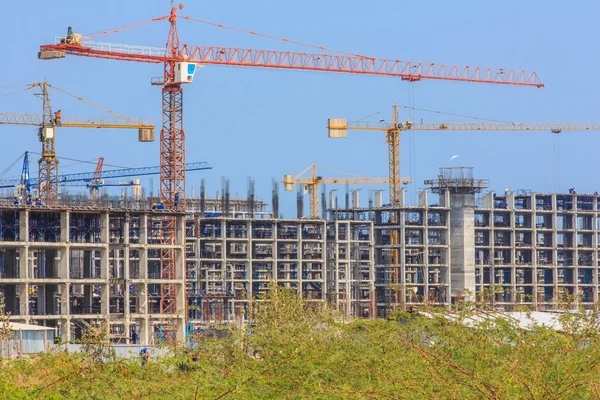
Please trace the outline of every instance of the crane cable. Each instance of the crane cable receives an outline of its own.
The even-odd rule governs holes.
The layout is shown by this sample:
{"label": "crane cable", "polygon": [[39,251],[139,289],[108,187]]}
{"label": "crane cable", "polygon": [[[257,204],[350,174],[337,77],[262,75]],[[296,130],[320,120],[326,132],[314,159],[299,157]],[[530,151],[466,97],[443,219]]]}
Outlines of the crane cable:
{"label": "crane cable", "polygon": [[170,17],[168,16],[163,16],[155,18],[149,20],[134,24],[121,27],[94,33],[83,36],[87,39],[91,39],[110,34],[119,32],[146,25],[155,22],[167,19]]}
{"label": "crane cable", "polygon": [[[400,108],[411,110],[427,112],[432,113],[466,118],[483,121],[503,123],[509,123],[515,123],[511,121],[506,121],[486,118],[467,115],[461,114],[452,113],[435,110],[414,107],[410,105],[398,105],[399,109]],[[362,121],[366,119],[380,114],[393,108],[389,107],[379,111],[368,115],[357,120],[352,122],[357,122]]]}
{"label": "crane cable", "polygon": [[129,122],[135,121],[134,120],[134,119],[122,115],[118,113],[104,107],[96,104],[90,101],[78,96],[68,92],[55,86],[48,84],[48,86],[52,88],[78,100],[93,106],[111,114],[112,114]]}
{"label": "crane cable", "polygon": [[0,178],[3,178],[6,173],[8,173],[17,162],[25,156],[25,153],[23,153],[11,164],[1,173],[0,174]]}
{"label": "crane cable", "polygon": [[32,84],[21,84],[17,85],[10,85],[0,86],[0,89],[15,88],[22,87],[26,87],[31,88],[32,86]]}
{"label": "crane cable", "polygon": [[[355,121],[355,122],[359,122],[371,117],[375,116],[391,109],[393,108],[391,107],[387,107],[389,108],[384,109],[366,116]],[[403,107],[402,105],[401,107]]]}
{"label": "crane cable", "polygon": [[[90,164],[97,165],[97,159],[93,160],[95,161],[89,160],[88,161],[64,157],[55,157],[61,160],[65,160],[72,161],[79,163],[85,163]],[[106,163],[102,165],[117,168],[130,168],[128,167],[120,166]],[[41,155],[41,153],[33,152],[29,152],[32,154]]]}
{"label": "crane cable", "polygon": [[[179,18],[212,26],[249,34],[283,42],[295,44],[306,47],[314,48],[324,51],[328,51],[349,56],[355,56],[373,60],[376,58],[353,53],[346,52],[321,46],[288,39],[248,30],[202,20],[187,16],[178,16]],[[166,20],[170,18],[170,15],[153,18],[149,20],[134,24],[121,27],[98,32],[91,34],[85,35],[85,38],[93,39],[102,36],[127,30],[160,21]]]}
{"label": "crane cable", "polygon": [[321,46],[292,40],[278,37],[257,32],[229,26],[198,19],[193,18],[188,16],[179,16],[179,18],[212,26],[249,34],[283,42],[295,44],[302,46],[307,47],[318,49],[324,51],[328,51],[349,56],[354,56],[373,60],[376,58],[353,53],[346,52]]}
{"label": "crane cable", "polygon": [[[52,88],[69,96],[93,106],[118,117],[130,122],[134,121],[134,119],[122,115],[118,113],[78,96],[68,92],[64,90],[50,84],[47,84],[47,86]],[[41,85],[41,83],[36,83],[32,84],[23,85],[5,86],[0,86],[0,90],[2,88],[21,87],[26,86],[26,88],[0,96],[0,98],[6,97],[12,95],[26,91]]]}
{"label": "crane cable", "polygon": [[19,90],[9,93],[0,96],[0,98],[2,98],[7,97],[12,95],[27,91],[28,90],[30,90],[34,87],[30,85],[29,86],[29,87],[24,88],[26,89]]}

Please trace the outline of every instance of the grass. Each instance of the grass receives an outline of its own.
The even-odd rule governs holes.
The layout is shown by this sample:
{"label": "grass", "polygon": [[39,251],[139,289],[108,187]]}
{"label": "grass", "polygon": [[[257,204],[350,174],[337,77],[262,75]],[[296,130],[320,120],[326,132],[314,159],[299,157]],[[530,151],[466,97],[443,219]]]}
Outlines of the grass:
{"label": "grass", "polygon": [[356,320],[350,323],[340,323],[335,314],[327,310],[312,310],[293,293],[276,288],[269,293],[268,304],[255,305],[251,317],[256,323],[251,330],[234,332],[226,339],[202,339],[197,349],[189,351],[174,347],[172,357],[152,362],[143,368],[138,359],[99,362],[95,355],[58,353],[42,355],[30,359],[3,361],[0,370],[0,398],[5,399],[122,399],[396,399],[400,398],[481,399],[575,399],[600,398],[600,349],[597,311],[587,314],[565,314],[565,332],[539,327],[524,331],[509,321],[489,319],[476,329],[460,322],[470,316],[470,311],[458,312],[456,322],[449,322],[442,311],[433,311],[433,318],[424,318],[411,314],[400,313],[387,320]]}

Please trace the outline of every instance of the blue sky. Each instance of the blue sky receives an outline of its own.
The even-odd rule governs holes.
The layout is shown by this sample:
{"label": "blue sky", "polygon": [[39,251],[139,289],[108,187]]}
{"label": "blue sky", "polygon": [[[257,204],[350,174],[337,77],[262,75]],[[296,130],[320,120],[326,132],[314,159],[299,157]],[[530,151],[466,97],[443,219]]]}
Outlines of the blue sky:
{"label": "blue sky", "polygon": [[[384,58],[536,70],[546,89],[426,80],[411,84],[392,78],[234,67],[208,66],[197,74],[193,84],[184,88],[184,124],[187,134],[187,161],[209,161],[214,170],[189,174],[188,192],[205,177],[210,195],[220,190],[222,176],[230,178],[232,191],[245,195],[248,175],[255,179],[258,197],[270,203],[271,180],[287,173],[297,174],[313,162],[365,176],[379,177],[387,175],[387,156],[383,133],[352,132],[346,140],[328,139],[326,128],[327,117],[358,119],[394,104],[512,122],[591,122],[597,120],[599,83],[595,73],[599,58],[595,50],[600,28],[596,20],[600,6],[592,2],[528,2],[507,0],[500,3],[475,1],[325,1],[279,2],[262,0],[198,1],[185,1],[182,15],[354,53]],[[37,61],[39,45],[53,42],[55,35],[64,35],[68,25],[83,35],[140,22],[169,13],[168,0],[107,0],[99,2],[41,1],[25,1],[3,3],[3,61],[0,65],[1,86],[48,80],[51,84],[128,116],[150,118],[160,125],[161,89],[150,86],[150,78],[162,74],[162,66],[69,56],[64,60]],[[402,176],[412,175],[415,183],[407,189],[412,201],[425,180],[437,176],[438,166],[473,166],[477,177],[489,178],[492,189],[530,189],[537,192],[566,191],[570,186],[588,194],[600,189],[595,179],[598,132],[548,133],[458,132],[402,134]],[[58,134],[57,155],[89,161],[103,155],[106,163],[133,167],[159,164],[159,143],[138,144],[135,131],[62,129]],[[181,43],[313,52],[312,49],[186,21],[179,21]],[[1,170],[25,150],[38,151],[40,146],[31,127],[2,126]],[[169,23],[160,22],[100,38],[101,41],[164,47]],[[41,103],[28,92],[0,99],[0,112],[41,112]],[[53,107],[62,109],[64,115],[98,115],[100,111],[57,93],[53,98]],[[402,110],[401,117],[427,121],[464,121],[468,119],[424,112]],[[295,194],[281,191],[282,210],[287,218],[295,215]],[[62,161],[63,173],[94,169],[89,165]],[[461,156],[449,164],[451,155]],[[158,190],[158,177],[152,185]],[[0,89],[0,97],[9,90]],[[149,187],[149,178],[141,180]]]}

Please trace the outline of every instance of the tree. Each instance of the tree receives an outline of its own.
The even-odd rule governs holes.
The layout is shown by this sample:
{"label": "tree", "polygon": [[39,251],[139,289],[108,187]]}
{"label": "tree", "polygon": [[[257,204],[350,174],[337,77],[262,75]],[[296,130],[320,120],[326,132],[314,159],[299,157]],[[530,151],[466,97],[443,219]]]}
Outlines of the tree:
{"label": "tree", "polygon": [[0,356],[3,356],[4,349],[7,345],[9,340],[13,339],[13,334],[11,325],[10,320],[10,312],[6,313],[5,299],[4,294],[0,291]]}

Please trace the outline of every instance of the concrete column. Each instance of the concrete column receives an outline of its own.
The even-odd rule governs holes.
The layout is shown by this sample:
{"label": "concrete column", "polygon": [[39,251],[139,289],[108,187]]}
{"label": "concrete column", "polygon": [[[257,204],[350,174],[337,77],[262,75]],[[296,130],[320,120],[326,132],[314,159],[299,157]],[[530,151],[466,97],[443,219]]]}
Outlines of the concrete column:
{"label": "concrete column", "polygon": [[139,248],[137,248],[137,249],[139,253],[139,279],[144,280],[144,281],[148,279],[148,252],[147,248],[141,247]]}
{"label": "concrete column", "polygon": [[370,259],[370,265],[369,274],[370,272],[369,291],[370,307],[369,318],[374,320],[377,316],[377,305],[375,283],[375,257],[374,242],[375,244],[374,235],[374,225],[371,221],[370,228],[370,243],[369,247]]}
{"label": "concrete column", "polygon": [[109,215],[108,213],[104,213],[100,215],[100,230],[101,242],[107,244],[110,242],[109,239]]}
{"label": "concrete column", "polygon": [[[399,278],[399,284],[401,285],[400,294],[400,305],[404,310],[406,307],[406,292],[407,294],[406,285],[406,240],[405,217],[405,212],[401,209],[397,209],[393,212],[397,212],[397,225],[399,225],[398,232],[398,242],[399,246],[398,253],[398,258],[397,262],[400,266],[398,270]],[[404,208],[404,198],[405,192],[403,188],[401,192],[402,206]]]}
{"label": "concrete column", "polygon": [[101,308],[100,313],[107,316],[107,319],[110,315],[110,303],[109,298],[110,292],[110,288],[108,283],[104,283],[106,284],[102,284],[101,303]]}
{"label": "concrete column", "polygon": [[63,342],[67,342],[71,340],[70,321],[70,319],[61,319],[60,322],[60,333],[61,339]]}
{"label": "concrete column", "polygon": [[147,244],[148,232],[147,233],[148,216],[147,214],[143,214],[139,216],[139,225],[140,223],[139,232],[139,244],[143,245]]}
{"label": "concrete column", "polygon": [[19,211],[19,241],[24,242],[25,242],[29,241],[29,210]]}
{"label": "concrete column", "polygon": [[124,289],[123,287],[124,326],[126,343],[129,343],[131,337],[130,332],[130,305],[131,301],[130,296],[130,287],[131,283],[130,278],[130,248],[129,244],[130,240],[130,216],[126,214],[123,230],[123,242],[124,240],[123,249],[123,281]]}
{"label": "concrete column", "polygon": [[[29,281],[31,278],[29,274],[29,264],[28,260],[29,256],[29,246],[25,245],[27,246],[20,247],[19,254],[19,275],[21,279],[25,282],[20,285],[20,291],[19,312],[22,317],[27,317],[29,316]],[[27,324],[30,320],[27,318],[26,320]],[[23,212],[20,214],[24,214]]]}
{"label": "concrete column", "polygon": [[[321,272],[321,300],[325,302],[327,301],[327,223],[324,219],[321,224]],[[276,276],[276,265],[277,264],[273,263],[273,272]]]}
{"label": "concrete column", "polygon": [[[20,254],[16,248],[6,249],[4,251],[3,279],[15,279],[19,277],[18,275],[20,269],[18,263],[19,262],[17,254]],[[20,309],[19,304],[19,300],[16,295],[17,284],[6,284],[3,292],[5,304],[5,312],[9,312],[13,315],[18,314]]]}
{"label": "concrete column", "polygon": [[[92,257],[92,251],[88,250],[84,250],[83,255],[83,278],[88,279],[92,278],[93,261]],[[91,313],[92,308],[93,304],[93,294],[92,285],[83,285],[83,296],[84,294],[83,303],[83,313]]]}
{"label": "concrete column", "polygon": [[151,341],[152,334],[151,329],[151,325],[150,325],[148,317],[146,315],[146,317],[138,319],[139,329],[139,336],[140,344],[143,345],[148,345],[152,344]]}
{"label": "concrete column", "polygon": [[538,311],[539,308],[538,303],[538,282],[537,284],[538,276],[537,278],[538,270],[538,259],[537,230],[537,216],[535,194],[533,194],[531,198],[532,210],[531,216],[532,220],[532,297],[533,311]]}
{"label": "concrete column", "polygon": [[186,264],[185,251],[186,235],[185,216],[180,215],[176,217],[176,229],[177,234],[176,243],[178,247],[175,251],[175,258],[176,278],[178,281],[176,284],[176,311],[178,315],[177,322],[177,340],[181,341],[185,341],[185,322],[187,319],[186,282]]}
{"label": "concrete column", "polygon": [[[55,261],[56,266],[55,267],[58,277],[62,281],[67,281],[58,285],[58,293],[60,301],[60,315],[70,315],[70,283],[68,282],[70,277],[69,251],[70,251],[69,246],[56,250]],[[67,227],[66,234],[68,238],[68,229]],[[61,229],[61,236],[63,233],[63,229]]]}
{"label": "concrete column", "polygon": [[402,188],[398,194],[398,204],[396,205],[390,205],[393,207],[404,207],[405,205],[405,190]]}
{"label": "concrete column", "polygon": [[[58,267],[57,263],[59,256],[58,249],[46,249],[43,253],[42,257],[46,260],[44,266],[46,278],[58,278]],[[57,296],[59,293],[59,289],[57,284],[47,284],[46,287],[45,299],[44,300],[46,304],[46,313],[52,315],[59,314],[57,307]]]}
{"label": "concrete column", "polygon": [[600,215],[598,212],[598,207],[599,205],[597,196],[594,196],[594,201],[593,209],[596,211],[594,216],[593,227],[593,242],[592,263],[593,267],[592,271],[593,292],[592,294],[594,303],[598,302],[598,250],[599,243],[598,238],[599,231],[598,226]]}
{"label": "concrete column", "polygon": [[[558,232],[557,225],[557,197],[555,193],[552,196],[552,233],[553,249],[552,248],[553,255],[553,269],[552,267],[553,291],[552,298],[550,301],[551,303],[556,304],[558,297],[558,263],[557,230]],[[547,301],[545,298],[544,300],[546,303]],[[563,228],[564,230],[564,223]]]}
{"label": "concrete column", "polygon": [[428,206],[428,194],[427,190],[424,190],[419,193],[419,206],[426,207]]}
{"label": "concrete column", "polygon": [[515,206],[515,196],[514,192],[508,192],[506,199],[507,209],[510,210],[514,210]]}
{"label": "concrete column", "polygon": [[514,207],[515,201],[514,196],[514,192],[509,192],[507,199],[507,210],[509,211],[510,235],[510,261],[511,281],[509,282],[510,286],[510,293],[511,303],[514,304],[517,298],[516,293],[516,265],[517,261],[516,254],[516,216]]}
{"label": "concrete column", "polygon": [[451,278],[452,296],[460,295],[463,289],[468,290],[472,294],[464,300],[473,300],[475,292],[475,272],[474,229],[474,194],[452,194],[450,200],[451,212],[450,210],[451,250]]}
{"label": "concrete column", "polygon": [[147,295],[148,291],[147,288],[147,284],[143,283],[145,284],[138,284],[136,288],[136,292],[138,293],[139,305],[138,313],[141,314],[147,314],[148,312],[148,306]]}
{"label": "concrete column", "polygon": [[178,315],[176,321],[176,331],[177,341],[185,341],[185,323],[186,319],[185,294],[185,286],[180,283],[176,283],[176,304],[181,304],[185,305],[181,308],[178,307],[176,311]]}
{"label": "concrete column", "polygon": [[70,215],[69,211],[65,211],[60,213],[60,241],[63,242],[69,242],[70,236]]}
{"label": "concrete column", "polygon": [[493,191],[490,191],[483,197],[482,202],[482,208],[487,209],[492,209],[493,207],[494,196],[492,195],[494,194]]}

